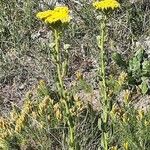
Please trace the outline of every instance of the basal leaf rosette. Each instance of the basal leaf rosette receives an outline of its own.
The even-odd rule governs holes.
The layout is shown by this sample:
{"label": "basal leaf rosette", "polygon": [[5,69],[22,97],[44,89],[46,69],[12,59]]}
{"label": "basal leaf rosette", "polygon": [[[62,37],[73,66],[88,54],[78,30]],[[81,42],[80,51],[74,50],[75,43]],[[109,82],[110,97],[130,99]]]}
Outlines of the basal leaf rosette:
{"label": "basal leaf rosette", "polygon": [[53,27],[57,27],[55,26],[66,24],[70,22],[71,18],[70,13],[70,9],[69,11],[68,7],[64,6],[57,6],[59,7],[55,7],[54,10],[49,10],[37,13],[36,17],[40,19],[46,23]]}
{"label": "basal leaf rosette", "polygon": [[96,10],[100,10],[104,11],[111,10],[109,9],[113,10],[117,8],[121,8],[120,7],[119,1],[118,3],[116,0],[103,0],[99,1],[93,2],[93,6],[94,6]]}

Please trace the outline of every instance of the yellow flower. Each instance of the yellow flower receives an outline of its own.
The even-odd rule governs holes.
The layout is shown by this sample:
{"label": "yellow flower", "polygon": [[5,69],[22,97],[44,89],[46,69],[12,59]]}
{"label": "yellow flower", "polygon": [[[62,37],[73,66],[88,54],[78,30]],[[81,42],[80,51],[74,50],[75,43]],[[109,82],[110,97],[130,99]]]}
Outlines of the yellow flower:
{"label": "yellow flower", "polygon": [[49,10],[42,12],[37,13],[36,17],[40,19],[45,21],[45,23],[47,23],[52,24],[57,22],[66,23],[70,22],[71,16],[70,18],[69,12],[70,12],[68,8],[69,7],[63,6],[58,6],[60,7],[55,7],[54,10]]}
{"label": "yellow flower", "polygon": [[36,17],[40,19],[44,19],[52,15],[52,10],[48,10],[46,11],[37,13]]}
{"label": "yellow flower", "polygon": [[40,115],[44,112],[46,112],[49,105],[50,98],[48,97],[50,96],[46,96],[39,104],[38,109],[38,111]]}
{"label": "yellow flower", "polygon": [[98,3],[98,1],[93,3],[93,6],[97,9],[102,10],[106,9],[104,10],[110,9],[114,10],[116,8],[120,8],[120,4],[115,0],[104,0],[100,1]]}
{"label": "yellow flower", "polygon": [[60,120],[62,119],[62,114],[60,110],[58,109],[55,113],[57,119]]}
{"label": "yellow flower", "polygon": [[16,121],[15,130],[16,132],[20,132],[22,129],[23,127],[24,129],[25,122],[27,118],[27,115],[25,114],[21,114],[17,120]]}
{"label": "yellow flower", "polygon": [[57,119],[60,120],[62,119],[62,115],[61,110],[59,103],[56,103],[53,107],[54,112]]}

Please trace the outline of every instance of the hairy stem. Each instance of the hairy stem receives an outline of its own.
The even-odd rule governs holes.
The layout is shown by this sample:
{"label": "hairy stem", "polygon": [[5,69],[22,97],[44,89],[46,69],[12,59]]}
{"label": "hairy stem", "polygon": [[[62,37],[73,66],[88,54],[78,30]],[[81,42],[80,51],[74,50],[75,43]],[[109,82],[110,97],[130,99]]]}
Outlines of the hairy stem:
{"label": "hairy stem", "polygon": [[104,14],[100,27],[101,31],[100,40],[99,49],[100,47],[99,59],[100,65],[99,63],[100,75],[102,79],[102,81],[100,81],[100,91],[102,94],[102,113],[101,117],[103,125],[104,126],[105,126],[102,130],[101,144],[104,149],[104,150],[108,150],[108,132],[106,128],[108,127],[106,127],[108,124],[108,116],[109,112],[108,111],[109,103],[107,95],[106,77],[106,72],[105,55],[105,47],[104,49],[105,38],[106,32],[105,34],[106,26],[106,17]]}
{"label": "hairy stem", "polygon": [[[73,119],[71,114],[69,110],[68,99],[68,97],[67,97],[64,85],[64,83],[63,79],[66,71],[64,67],[62,62],[61,61],[61,52],[59,48],[60,37],[59,33],[55,28],[54,32],[55,44],[55,51],[54,56],[56,64],[57,77],[58,83],[57,82],[57,87],[61,100],[62,104],[64,105],[65,113],[67,119],[67,123],[69,127],[69,150],[75,150],[75,133]],[[65,65],[67,65],[66,63]]]}

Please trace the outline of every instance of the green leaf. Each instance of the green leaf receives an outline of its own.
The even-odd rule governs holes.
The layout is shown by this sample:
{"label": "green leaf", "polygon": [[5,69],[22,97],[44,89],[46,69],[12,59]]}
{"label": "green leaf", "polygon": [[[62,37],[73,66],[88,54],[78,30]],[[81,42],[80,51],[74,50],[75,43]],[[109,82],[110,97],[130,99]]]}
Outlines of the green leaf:
{"label": "green leaf", "polygon": [[148,91],[149,90],[148,85],[146,81],[143,81],[139,86],[142,92],[142,94],[144,94],[145,95]]}
{"label": "green leaf", "polygon": [[98,126],[99,130],[102,130],[102,119],[100,117],[98,120]]}
{"label": "green leaf", "polygon": [[141,64],[139,60],[135,57],[132,57],[134,58],[130,60],[129,63],[129,70],[127,71],[132,72],[132,75],[135,76],[139,77],[141,74]]}
{"label": "green leaf", "polygon": [[143,75],[145,75],[150,76],[150,61],[149,60],[145,60],[142,64],[142,71]]}
{"label": "green leaf", "polygon": [[135,56],[140,63],[143,59],[144,55],[144,50],[143,49],[139,49],[135,54]]}

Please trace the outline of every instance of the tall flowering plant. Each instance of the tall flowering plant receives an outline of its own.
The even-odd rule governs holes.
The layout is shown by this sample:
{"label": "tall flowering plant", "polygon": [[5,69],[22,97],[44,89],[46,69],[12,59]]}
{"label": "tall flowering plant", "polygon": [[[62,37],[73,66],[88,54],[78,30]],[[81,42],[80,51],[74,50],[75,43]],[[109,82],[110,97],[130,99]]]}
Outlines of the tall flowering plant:
{"label": "tall flowering plant", "polygon": [[106,82],[106,64],[105,60],[106,56],[106,51],[104,47],[106,41],[105,38],[107,34],[106,31],[106,25],[108,18],[107,18],[110,12],[120,7],[120,4],[115,0],[101,0],[103,1],[99,1],[93,2],[93,4],[94,8],[102,13],[102,18],[100,24],[100,34],[97,38],[98,41],[97,41],[99,49],[99,74],[102,80],[100,81],[99,82],[99,87],[102,99],[101,104],[102,102],[102,110],[101,117],[100,117],[98,125],[102,133],[101,138],[101,146],[104,150],[108,150],[109,148],[109,140],[111,135],[110,128],[111,130],[110,119],[110,112],[112,108],[110,108],[110,100],[108,96],[108,88]]}
{"label": "tall flowering plant", "polygon": [[54,39],[54,43],[53,45],[54,47],[52,55],[52,59],[56,66],[57,76],[57,88],[60,96],[62,99],[65,95],[64,87],[63,78],[65,75],[66,71],[63,70],[66,69],[65,65],[67,65],[66,62],[61,63],[61,54],[60,45],[61,33],[63,28],[62,27],[66,26],[70,21],[71,20],[71,16],[69,15],[70,11],[69,11],[68,7],[62,6],[64,7],[60,6],[62,7],[55,7],[54,10],[49,10],[42,12],[37,13],[36,17],[40,19],[50,26],[51,30],[53,31]]}
{"label": "tall flowering plant", "polygon": [[[65,6],[58,6],[60,7],[56,7],[52,10],[49,10],[42,12],[37,13],[36,17],[40,19],[46,23],[50,28],[53,32],[54,38],[54,43],[52,44],[53,46],[52,59],[56,67],[57,78],[56,83],[56,84],[60,99],[60,105],[63,109],[64,110],[64,114],[63,118],[67,119],[66,120],[66,122],[69,128],[69,135],[68,139],[69,139],[68,143],[69,147],[69,150],[74,150],[75,148],[75,129],[73,120],[73,116],[70,111],[70,107],[69,102],[70,97],[69,97],[65,88],[64,82],[64,78],[67,72],[67,68],[66,70],[68,63],[67,58],[64,59],[64,61],[62,61],[62,52],[60,48],[60,41],[63,29],[68,25],[71,19],[70,12],[69,8]],[[66,53],[68,53],[68,51],[66,48]]]}

